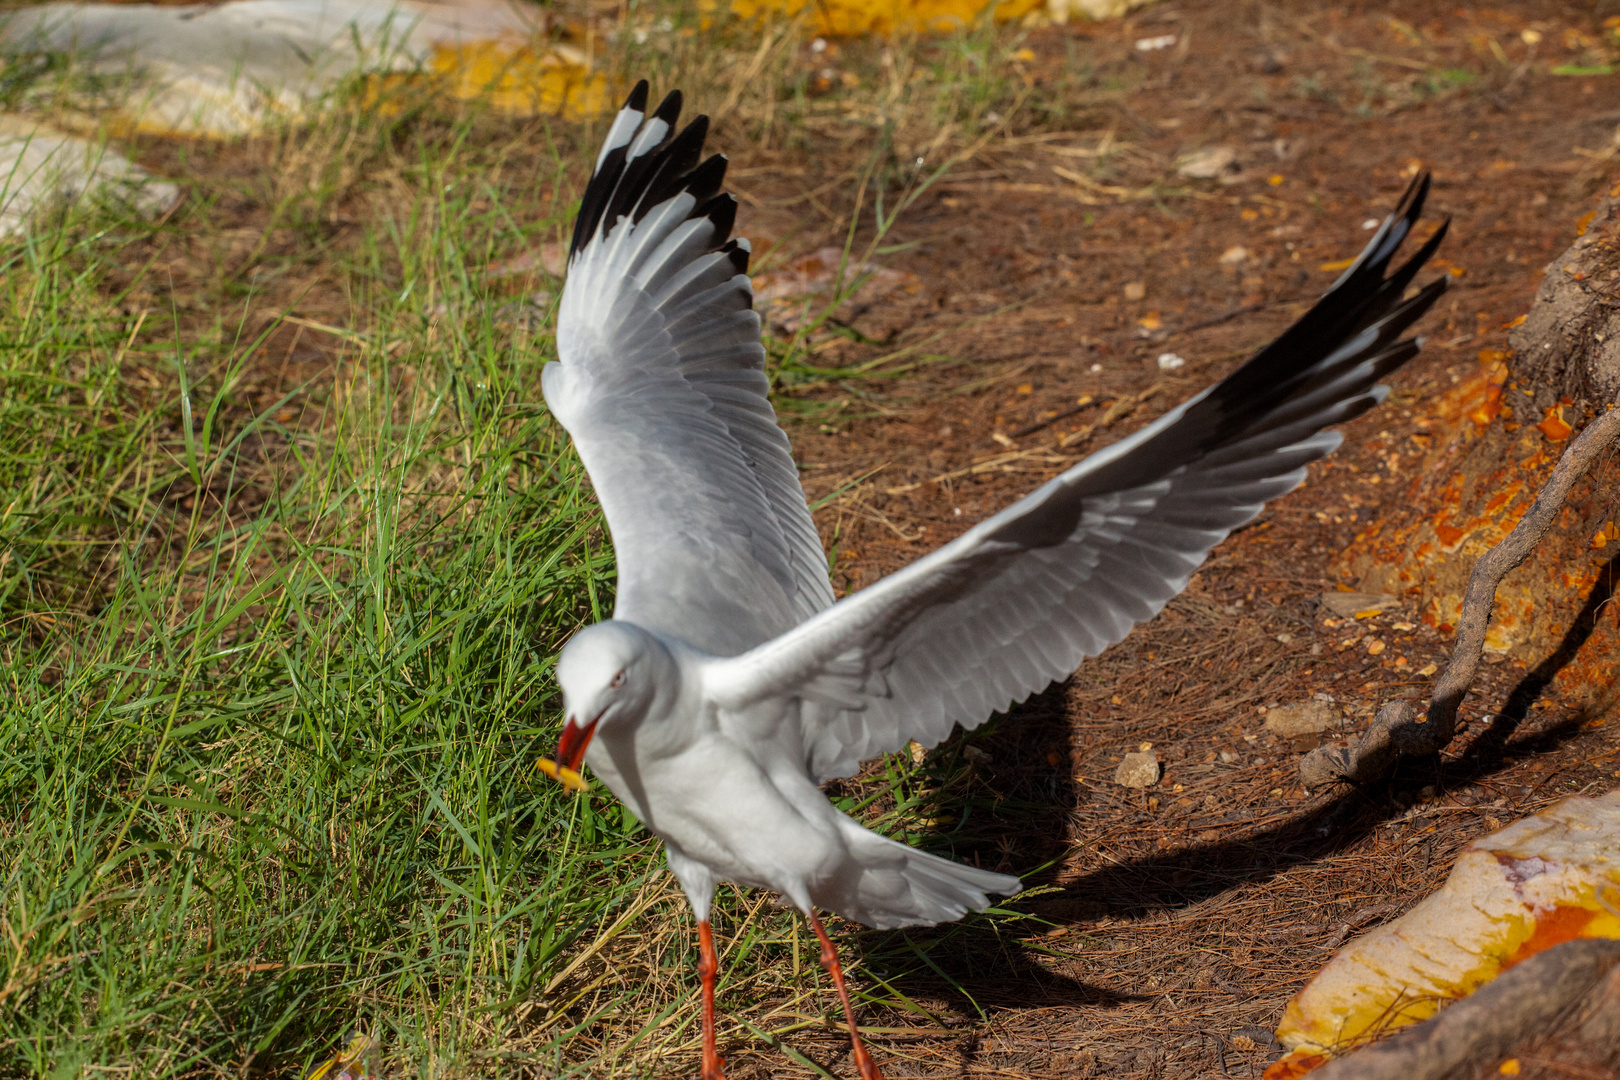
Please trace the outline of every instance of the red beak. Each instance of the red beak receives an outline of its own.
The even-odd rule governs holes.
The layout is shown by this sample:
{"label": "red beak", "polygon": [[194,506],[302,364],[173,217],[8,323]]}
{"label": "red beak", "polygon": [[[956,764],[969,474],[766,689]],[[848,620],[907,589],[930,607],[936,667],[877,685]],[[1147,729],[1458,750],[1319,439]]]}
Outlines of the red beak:
{"label": "red beak", "polygon": [[536,764],[541,770],[571,790],[584,791],[589,786],[580,773],[585,753],[600,720],[600,715],[583,727],[579,726],[573,717],[568,718],[557,748],[557,761],[542,757]]}

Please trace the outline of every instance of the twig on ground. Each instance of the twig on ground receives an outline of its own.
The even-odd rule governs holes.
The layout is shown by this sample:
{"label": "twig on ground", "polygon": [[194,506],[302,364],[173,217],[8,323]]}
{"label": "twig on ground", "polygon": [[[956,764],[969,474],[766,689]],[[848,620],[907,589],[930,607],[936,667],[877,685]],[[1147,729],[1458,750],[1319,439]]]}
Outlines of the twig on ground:
{"label": "twig on ground", "polygon": [[1325,746],[1310,752],[1300,764],[1300,778],[1307,790],[1337,782],[1366,783],[1387,777],[1400,755],[1419,756],[1437,753],[1452,741],[1458,710],[1476,675],[1497,590],[1505,576],[1524,561],[1541,541],[1576,481],[1602,452],[1620,440],[1620,407],[1613,407],[1593,420],[1565,451],[1530,509],[1509,535],[1475,563],[1463,604],[1452,658],[1435,686],[1426,713],[1420,716],[1411,700],[1397,700],[1384,703],[1359,745],[1349,749]]}

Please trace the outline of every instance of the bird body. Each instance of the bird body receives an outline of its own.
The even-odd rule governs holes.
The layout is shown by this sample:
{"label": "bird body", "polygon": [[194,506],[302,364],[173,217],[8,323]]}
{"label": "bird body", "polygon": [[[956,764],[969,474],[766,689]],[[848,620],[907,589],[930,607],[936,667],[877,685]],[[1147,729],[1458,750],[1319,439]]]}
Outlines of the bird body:
{"label": "bird body", "polygon": [[907,567],[837,602],[786,438],[771,407],[743,240],[729,238],[736,203],[719,192],[725,158],[699,160],[708,122],[701,116],[677,135],[678,92],[649,114],[642,82],[612,125],[579,209],[557,327],[558,362],[547,365],[542,384],[549,407],[571,434],[606,514],[620,570],[614,618],[583,629],[565,646],[556,668],[567,717],[552,775],[578,789],[585,762],[665,844],[668,861],[698,916],[703,984],[705,1080],[721,1077],[712,1016],[716,961],[707,915],[719,881],[774,890],[808,916],[843,1004],[863,1080],[880,1077],[860,1041],[834,949],[814,912],[821,907],[880,929],[950,921],[1020,887],[1017,878],[947,861],[877,835],[833,807],[818,786],[912,740],[928,747],[1066,676],[1164,607],[1220,540],[1305,479],[1305,465],[1336,448],[1341,436],[1324,428],[1368,410],[1388,393],[1377,381],[1417,354],[1418,342],[1402,336],[1444,291],[1444,277],[1408,295],[1408,286],[1445,235],[1443,225],[1399,268],[1389,263],[1419,217],[1429,181],[1421,175],[1355,262],[1309,312],[1230,376]]}
{"label": "bird body", "polygon": [[[833,806],[811,779],[794,739],[769,737],[796,729],[795,701],[778,702],[741,730],[705,690],[703,682],[713,659],[629,623],[611,620],[584,629],[569,642],[559,662],[559,678],[565,688],[627,671],[626,683],[656,688],[640,723],[602,723],[586,748],[585,762],[665,844],[669,863],[700,919],[706,917],[715,884],[720,881],[775,891],[803,910],[818,906],[878,928],[934,924],[985,907],[987,894],[1016,892],[1019,879],[956,864],[876,835]],[[612,671],[598,671],[605,657]]]}

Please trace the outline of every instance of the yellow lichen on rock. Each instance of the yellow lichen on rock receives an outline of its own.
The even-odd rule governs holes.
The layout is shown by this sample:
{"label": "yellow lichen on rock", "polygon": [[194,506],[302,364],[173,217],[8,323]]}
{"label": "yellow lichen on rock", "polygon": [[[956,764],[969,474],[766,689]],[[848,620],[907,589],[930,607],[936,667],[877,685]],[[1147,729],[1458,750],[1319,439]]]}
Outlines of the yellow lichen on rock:
{"label": "yellow lichen on rock", "polygon": [[1119,17],[1152,1],[1146,0],[941,0],[732,0],[731,13],[749,19],[804,16],[810,32],[828,36],[891,35],[902,32],[945,32],[972,24],[988,12],[996,21],[1066,22],[1072,19],[1094,19]]}
{"label": "yellow lichen on rock", "polygon": [[486,100],[495,110],[516,115],[560,115],[571,120],[604,114],[617,106],[605,76],[591,71],[583,53],[566,45],[555,45],[538,52],[527,43],[496,40],[435,48],[429,67],[445,81],[448,93],[462,100]]}
{"label": "yellow lichen on rock", "polygon": [[1620,791],[1600,798],[1573,797],[1468,845],[1443,888],[1400,918],[1369,933],[1341,950],[1287,1006],[1276,1038],[1298,1058],[1337,1055],[1391,1029],[1428,1018],[1449,1001],[1464,997],[1509,967],[1555,944],[1581,937],[1620,938]]}

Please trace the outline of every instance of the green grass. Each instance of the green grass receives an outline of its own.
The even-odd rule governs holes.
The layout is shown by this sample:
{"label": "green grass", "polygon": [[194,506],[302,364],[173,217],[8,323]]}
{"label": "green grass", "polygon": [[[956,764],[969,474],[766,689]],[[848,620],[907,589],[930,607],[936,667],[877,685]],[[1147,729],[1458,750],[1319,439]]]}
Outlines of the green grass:
{"label": "green grass", "polygon": [[[552,659],[572,630],[612,609],[613,555],[583,471],[541,402],[538,373],[553,352],[548,316],[525,328],[481,268],[562,233],[571,209],[567,176],[601,129],[505,120],[410,99],[393,116],[339,102],[324,120],[252,143],[260,169],[202,148],[173,158],[191,172],[187,206],[161,227],[87,207],[0,251],[0,1030],[0,1077],[290,1076],[334,1051],[356,1023],[377,1035],[390,1076],[645,1074],[683,1066],[696,1046],[695,954],[686,908],[647,833],[601,788],[575,800],[529,768],[557,735]],[[756,895],[722,895],[727,1030],[775,1047],[833,1016],[802,924]],[[922,767],[896,756],[844,803],[887,829],[938,844],[938,830],[918,824],[963,799],[962,773],[948,754]],[[329,371],[287,388],[268,376],[292,352],[282,317],[314,298],[345,309],[332,331],[295,324],[336,349]],[[908,1010],[904,973],[929,970],[939,942],[893,935],[868,941],[867,962],[888,972],[866,995]],[[863,376],[806,366],[800,341],[772,346],[789,382]],[[990,40],[978,32],[938,57],[954,80]],[[1001,99],[977,83],[945,104],[958,121]],[[804,97],[775,74],[787,110]]]}

